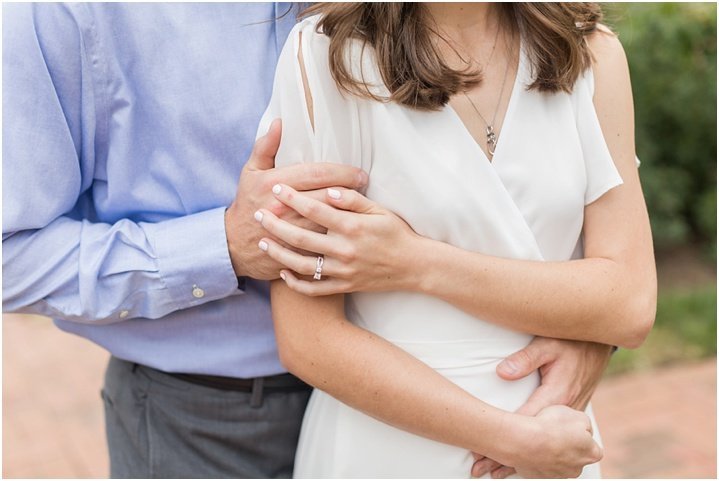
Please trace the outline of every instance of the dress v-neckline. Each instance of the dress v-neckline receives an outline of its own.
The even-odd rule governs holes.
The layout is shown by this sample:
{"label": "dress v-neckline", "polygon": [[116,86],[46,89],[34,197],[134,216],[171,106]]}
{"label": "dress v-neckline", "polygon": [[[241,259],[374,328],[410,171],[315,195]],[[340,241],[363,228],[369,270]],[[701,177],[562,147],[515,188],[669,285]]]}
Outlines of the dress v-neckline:
{"label": "dress v-neckline", "polygon": [[524,79],[525,58],[524,47],[524,43],[520,37],[520,43],[518,63],[514,81],[509,100],[502,124],[502,128],[496,145],[495,152],[491,160],[480,145],[474,138],[464,122],[455,109],[448,102],[444,108],[459,126],[460,136],[464,137],[479,153],[481,158],[491,165],[495,165],[502,151],[502,147],[506,142],[506,135],[510,127],[520,87],[523,83]]}

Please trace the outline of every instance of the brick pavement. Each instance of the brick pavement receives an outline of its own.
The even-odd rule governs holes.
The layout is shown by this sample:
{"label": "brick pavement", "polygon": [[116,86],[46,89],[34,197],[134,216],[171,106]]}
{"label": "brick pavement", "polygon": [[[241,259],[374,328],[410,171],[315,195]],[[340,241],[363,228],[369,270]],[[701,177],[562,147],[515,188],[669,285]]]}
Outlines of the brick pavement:
{"label": "brick pavement", "polygon": [[[105,451],[101,405],[99,390],[107,357],[105,352],[85,340],[60,332],[46,318],[6,315],[3,319],[3,478],[101,478],[107,476],[107,455]],[[716,478],[716,359],[703,362],[607,379],[601,385],[595,397],[594,406],[605,444],[605,458],[602,464],[605,477],[642,478]]]}

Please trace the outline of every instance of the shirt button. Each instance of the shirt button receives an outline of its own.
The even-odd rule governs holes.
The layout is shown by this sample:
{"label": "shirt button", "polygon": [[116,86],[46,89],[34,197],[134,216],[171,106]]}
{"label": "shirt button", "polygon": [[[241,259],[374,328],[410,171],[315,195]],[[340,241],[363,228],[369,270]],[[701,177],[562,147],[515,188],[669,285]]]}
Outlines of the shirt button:
{"label": "shirt button", "polygon": [[203,289],[200,288],[196,285],[193,286],[192,295],[196,298],[203,298],[205,294]]}
{"label": "shirt button", "polygon": [[123,310],[119,313],[119,317],[122,319],[124,319],[128,317],[129,313],[129,311],[127,310]]}

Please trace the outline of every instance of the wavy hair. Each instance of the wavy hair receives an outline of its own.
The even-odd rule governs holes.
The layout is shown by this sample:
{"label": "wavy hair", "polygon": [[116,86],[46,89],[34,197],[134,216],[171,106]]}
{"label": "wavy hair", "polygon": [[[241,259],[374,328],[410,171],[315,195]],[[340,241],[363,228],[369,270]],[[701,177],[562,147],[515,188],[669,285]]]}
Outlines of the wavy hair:
{"label": "wavy hair", "polygon": [[[447,64],[436,47],[437,36],[442,37],[434,28],[432,18],[425,6],[417,2],[370,2],[354,3],[330,2],[313,4],[301,13],[302,17],[321,13],[317,28],[330,38],[329,63],[332,76],[341,89],[349,93],[385,101],[389,100],[421,110],[437,110],[447,103],[453,95],[472,88],[481,82],[481,72],[476,70],[455,70]],[[597,3],[517,3],[497,3],[503,27],[521,32],[531,66],[533,82],[528,88],[546,92],[571,91],[576,79],[591,64],[591,55],[584,37],[595,30],[602,17],[601,9]],[[374,48],[380,75],[390,93],[389,98],[380,98],[353,76],[346,62],[346,50],[355,38]]]}

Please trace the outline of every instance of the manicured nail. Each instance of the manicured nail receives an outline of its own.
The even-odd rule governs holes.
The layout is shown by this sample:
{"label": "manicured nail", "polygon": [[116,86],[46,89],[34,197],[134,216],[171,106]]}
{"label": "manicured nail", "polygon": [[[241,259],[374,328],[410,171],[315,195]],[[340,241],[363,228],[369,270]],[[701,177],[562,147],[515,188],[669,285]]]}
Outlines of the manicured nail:
{"label": "manicured nail", "polygon": [[280,278],[284,281],[286,281],[287,276],[286,275],[284,272],[280,272]]}
{"label": "manicured nail", "polygon": [[262,222],[263,217],[263,213],[259,210],[254,213],[254,217],[256,221],[261,222]]}
{"label": "manicured nail", "polygon": [[338,190],[330,188],[328,188],[327,192],[329,197],[333,199],[337,200],[341,198],[341,192]]}
{"label": "manicured nail", "polygon": [[267,251],[268,249],[268,243],[262,240],[258,243],[258,247],[263,251]]}
{"label": "manicured nail", "polygon": [[363,187],[367,185],[369,180],[369,178],[366,172],[362,171],[360,171],[358,175],[358,177],[359,187]]}
{"label": "manicured nail", "polygon": [[507,360],[505,360],[500,363],[500,369],[506,373],[511,375],[516,373],[519,370],[514,362]]}
{"label": "manicured nail", "polygon": [[282,190],[282,186],[279,184],[275,184],[272,188],[272,192],[276,195],[278,195],[280,194]]}

